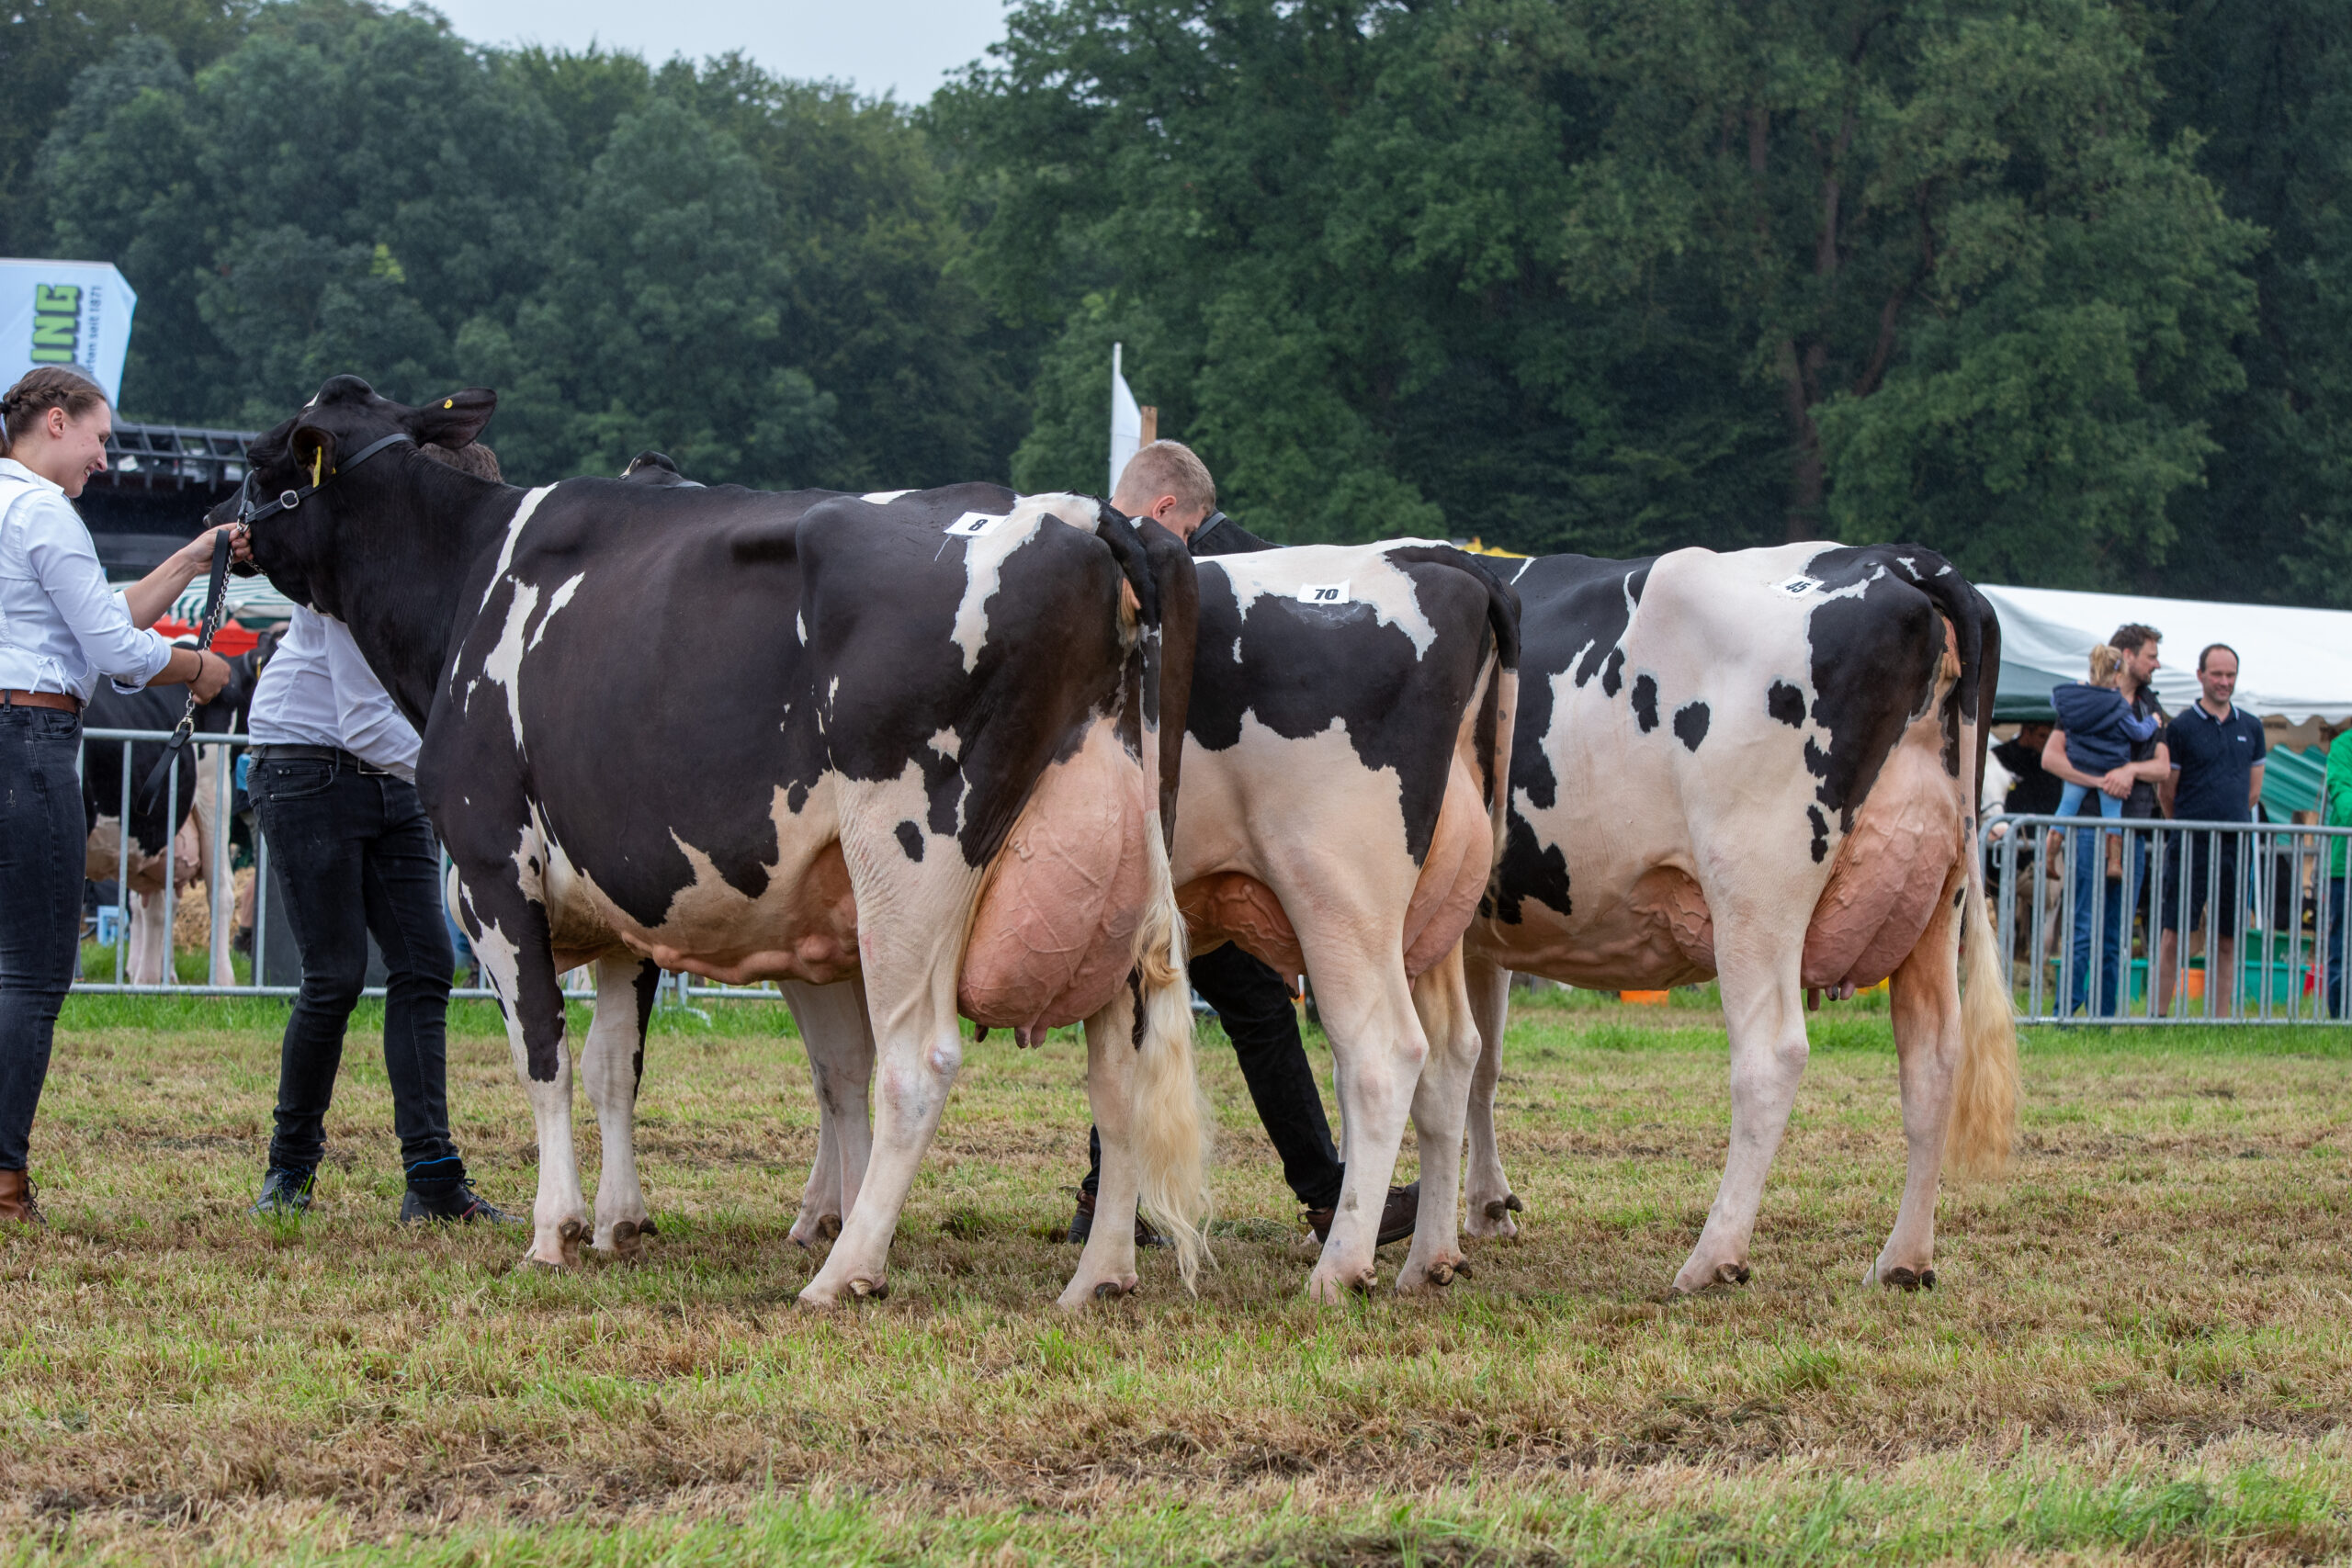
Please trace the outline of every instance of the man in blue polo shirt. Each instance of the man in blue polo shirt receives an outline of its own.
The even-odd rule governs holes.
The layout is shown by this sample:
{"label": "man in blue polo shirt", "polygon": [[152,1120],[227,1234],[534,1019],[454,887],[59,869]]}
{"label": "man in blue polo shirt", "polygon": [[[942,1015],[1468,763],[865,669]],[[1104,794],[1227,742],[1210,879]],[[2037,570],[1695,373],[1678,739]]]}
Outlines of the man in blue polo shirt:
{"label": "man in blue polo shirt", "polygon": [[[2232,700],[2239,670],[2237,654],[2226,645],[2213,643],[2200,652],[2197,671],[2203,695],[2171,722],[2164,736],[2171,764],[2165,802],[2169,816],[2186,821],[2249,822],[2261,788],[2266,747],[2261,721],[2236,709]],[[2169,858],[2160,894],[2162,931],[2157,984],[2159,1013],[2170,1013],[2176,982],[2186,876],[2186,926],[2194,931],[2205,916],[2211,881],[2217,890],[2207,931],[2208,1000],[2216,1015],[2232,1012],[2238,989],[2234,951],[2240,902],[2238,834],[2193,834]]]}

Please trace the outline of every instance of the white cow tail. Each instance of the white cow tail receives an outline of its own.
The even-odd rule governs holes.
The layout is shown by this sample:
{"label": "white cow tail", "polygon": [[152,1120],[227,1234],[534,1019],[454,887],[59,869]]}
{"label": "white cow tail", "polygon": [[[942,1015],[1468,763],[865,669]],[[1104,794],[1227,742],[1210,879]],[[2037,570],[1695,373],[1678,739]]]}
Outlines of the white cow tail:
{"label": "white cow tail", "polygon": [[1966,908],[1964,912],[1962,1014],[1963,1042],[1951,1123],[1946,1147],[1946,1166],[1958,1176],[1993,1177],[2006,1173],[2010,1162],[2018,1120],[2020,1072],[2013,1002],[1998,960],[1984,888],[1981,847],[1976,814],[1972,811],[1967,843]]}
{"label": "white cow tail", "polygon": [[1212,1119],[1197,1081],[1183,920],[1179,908],[1158,811],[1148,814],[1143,832],[1148,854],[1149,896],[1136,943],[1141,1014],[1134,1123],[1141,1176],[1140,1206],[1151,1224],[1173,1243],[1182,1278],[1192,1290],[1207,1250],[1204,1234],[1210,1207],[1206,1171]]}

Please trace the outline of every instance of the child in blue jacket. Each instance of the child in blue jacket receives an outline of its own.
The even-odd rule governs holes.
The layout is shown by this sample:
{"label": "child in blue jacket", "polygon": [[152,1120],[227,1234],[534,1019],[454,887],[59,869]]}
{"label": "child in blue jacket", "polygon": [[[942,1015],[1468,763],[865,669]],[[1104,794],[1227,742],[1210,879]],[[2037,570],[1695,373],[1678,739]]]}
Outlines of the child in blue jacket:
{"label": "child in blue jacket", "polygon": [[[2060,728],[2065,734],[2064,750],[2069,762],[2084,773],[2101,775],[2130,761],[2132,746],[2153,739],[2163,721],[2157,715],[2137,716],[2120,692],[2120,682],[2127,655],[2109,645],[2095,647],[2090,657],[2090,681],[2058,686],[2051,694]],[[2061,816],[2073,817],[2091,787],[2069,781],[2063,789],[2058,811]],[[2100,791],[2101,817],[2119,818],[2123,802]]]}

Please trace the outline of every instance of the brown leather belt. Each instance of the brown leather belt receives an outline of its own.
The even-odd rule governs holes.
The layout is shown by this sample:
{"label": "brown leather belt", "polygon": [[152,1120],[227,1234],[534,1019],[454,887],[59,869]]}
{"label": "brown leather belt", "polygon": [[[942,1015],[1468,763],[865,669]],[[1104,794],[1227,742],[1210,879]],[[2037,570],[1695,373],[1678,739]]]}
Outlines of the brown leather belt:
{"label": "brown leather belt", "polygon": [[66,694],[28,691],[15,689],[0,689],[0,705],[27,706],[78,713],[84,705],[79,698]]}

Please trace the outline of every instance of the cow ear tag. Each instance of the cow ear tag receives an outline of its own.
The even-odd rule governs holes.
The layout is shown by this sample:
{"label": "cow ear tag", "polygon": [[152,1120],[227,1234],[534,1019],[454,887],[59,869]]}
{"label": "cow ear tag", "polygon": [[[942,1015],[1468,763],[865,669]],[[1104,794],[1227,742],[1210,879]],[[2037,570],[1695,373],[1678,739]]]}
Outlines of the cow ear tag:
{"label": "cow ear tag", "polygon": [[1336,606],[1351,603],[1350,582],[1343,581],[1333,584],[1309,584],[1301,586],[1296,594],[1299,603],[1315,605]]}
{"label": "cow ear tag", "polygon": [[321,474],[323,462],[323,446],[314,446],[311,487],[314,491],[322,484]]}
{"label": "cow ear tag", "polygon": [[452,409],[454,405],[453,399],[445,399],[444,406],[445,410]]}

